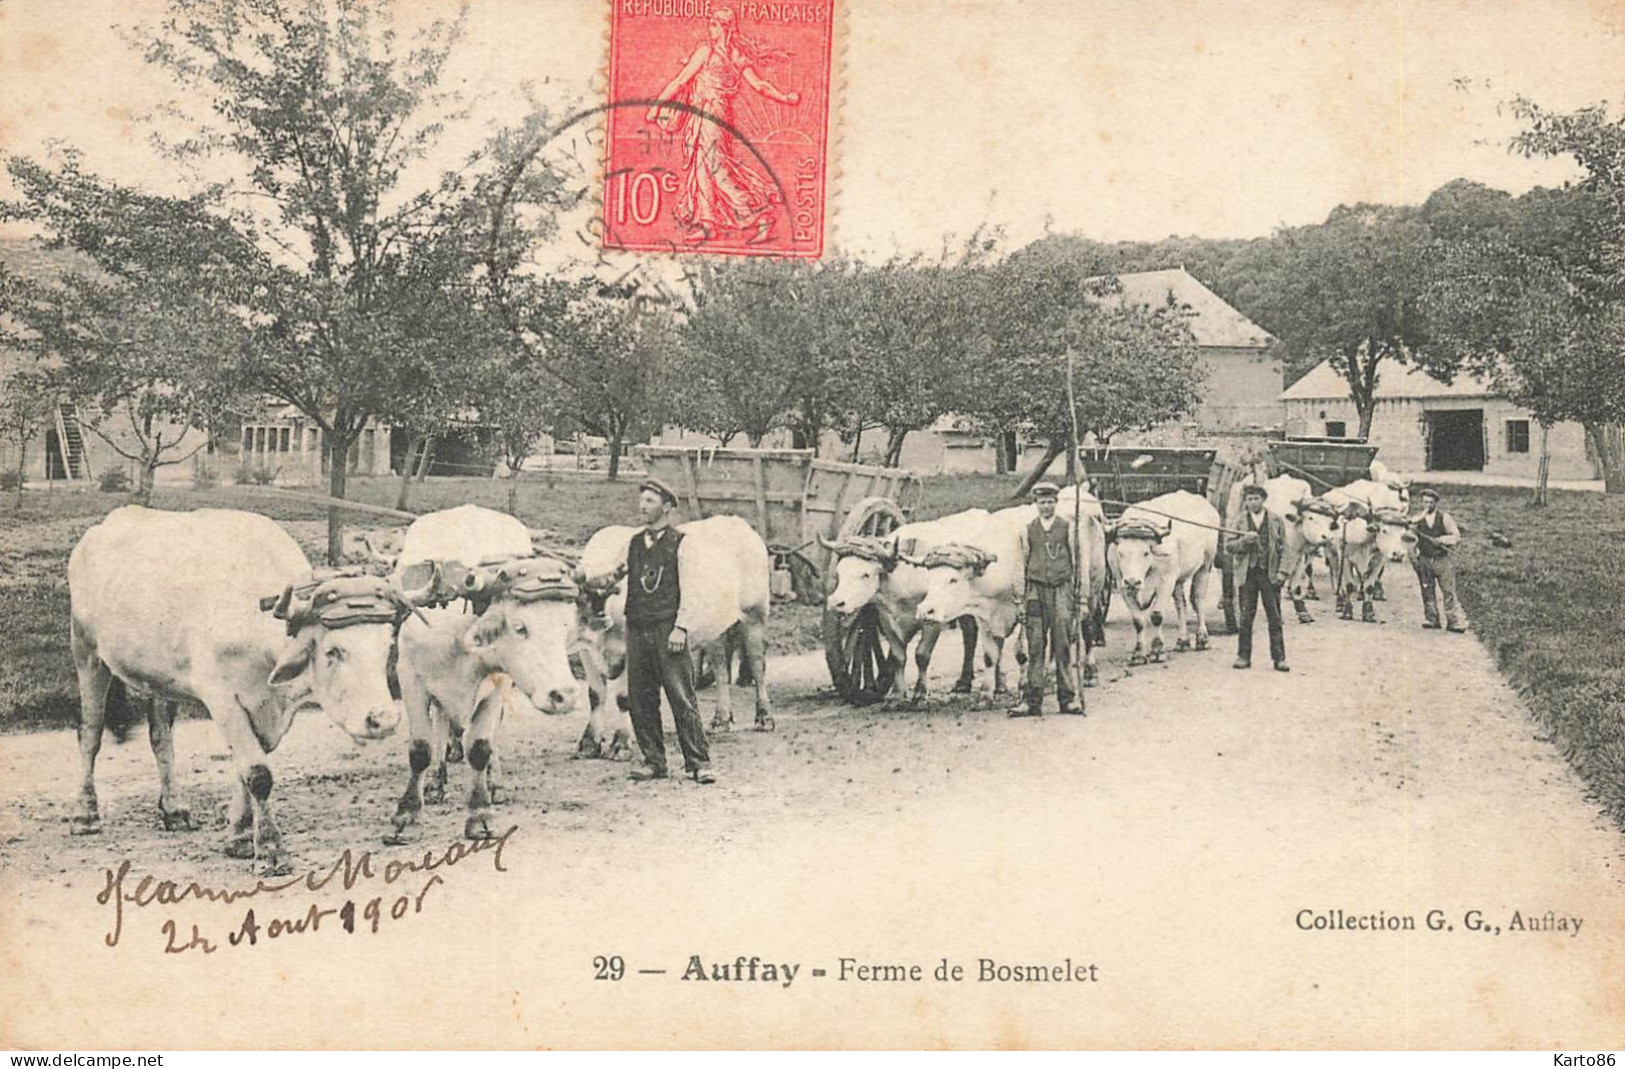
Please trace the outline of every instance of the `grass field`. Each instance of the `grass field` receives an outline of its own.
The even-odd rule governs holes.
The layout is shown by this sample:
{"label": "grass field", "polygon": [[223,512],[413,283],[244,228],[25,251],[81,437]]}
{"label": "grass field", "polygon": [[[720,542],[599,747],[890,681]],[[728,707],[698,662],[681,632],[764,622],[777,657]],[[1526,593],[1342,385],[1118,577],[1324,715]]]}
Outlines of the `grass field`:
{"label": "grass field", "polygon": [[[1463,525],[1459,589],[1473,631],[1495,657],[1502,672],[1524,698],[1541,725],[1617,824],[1625,827],[1625,499],[1592,493],[1553,491],[1547,508],[1530,507],[1528,490],[1451,487],[1443,506]],[[1512,539],[1512,548],[1497,548],[1488,541],[1490,531],[1500,531]]]}

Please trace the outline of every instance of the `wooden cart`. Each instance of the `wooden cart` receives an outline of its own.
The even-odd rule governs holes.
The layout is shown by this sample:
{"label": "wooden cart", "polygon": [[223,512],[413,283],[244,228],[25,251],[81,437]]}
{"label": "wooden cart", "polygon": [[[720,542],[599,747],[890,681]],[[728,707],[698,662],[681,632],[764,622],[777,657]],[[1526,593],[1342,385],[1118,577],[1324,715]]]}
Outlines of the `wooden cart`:
{"label": "wooden cart", "polygon": [[[923,492],[920,479],[909,471],[818,459],[811,450],[644,446],[635,450],[650,473],[670,484],[681,499],[686,519],[732,514],[748,521],[767,543],[775,572],[787,572],[797,600],[821,606],[833,571],[830,551],[820,543],[820,536],[834,543],[855,536],[881,537],[910,520]],[[853,704],[868,704],[883,697],[894,682],[895,668],[882,634],[877,607],[872,604],[849,617],[826,611],[823,620],[826,657],[835,690]]]}
{"label": "wooden cart", "polygon": [[1270,442],[1266,465],[1269,477],[1286,474],[1309,480],[1316,495],[1369,476],[1370,467],[1378,451],[1378,447],[1362,443],[1306,439]]}

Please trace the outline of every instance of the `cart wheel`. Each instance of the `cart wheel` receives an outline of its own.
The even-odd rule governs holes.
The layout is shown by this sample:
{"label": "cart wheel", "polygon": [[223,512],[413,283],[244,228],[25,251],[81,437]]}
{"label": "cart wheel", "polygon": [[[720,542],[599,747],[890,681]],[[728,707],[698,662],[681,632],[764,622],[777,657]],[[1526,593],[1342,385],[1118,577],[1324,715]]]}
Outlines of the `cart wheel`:
{"label": "cart wheel", "polygon": [[855,536],[882,537],[902,526],[906,521],[899,507],[888,497],[869,497],[860,500],[848,513],[838,535],[838,539]]}
{"label": "cart wheel", "polygon": [[882,632],[877,605],[869,604],[848,618],[828,609],[823,616],[823,631],[826,660],[834,686],[843,699],[856,706],[867,706],[882,700],[891,690],[895,682],[898,665]]}

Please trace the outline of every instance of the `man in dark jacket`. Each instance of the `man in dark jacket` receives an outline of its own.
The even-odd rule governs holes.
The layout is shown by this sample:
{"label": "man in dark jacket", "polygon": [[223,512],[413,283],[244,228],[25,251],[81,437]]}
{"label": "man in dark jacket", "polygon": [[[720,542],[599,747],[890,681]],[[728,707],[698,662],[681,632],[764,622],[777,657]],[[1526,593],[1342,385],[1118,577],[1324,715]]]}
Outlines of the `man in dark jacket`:
{"label": "man in dark jacket", "polygon": [[1037,483],[1031,491],[1037,514],[1019,535],[1026,582],[1024,605],[1028,663],[1026,667],[1025,705],[1012,708],[1010,717],[1040,716],[1048,657],[1053,654],[1056,670],[1056,690],[1060,713],[1082,715],[1084,711],[1077,703],[1072,668],[1072,644],[1075,633],[1076,563],[1071,527],[1056,516],[1059,487],[1048,481]]}
{"label": "man in dark jacket", "polygon": [[1242,576],[1238,591],[1240,607],[1236,669],[1250,668],[1253,634],[1258,602],[1262,600],[1265,611],[1272,660],[1276,671],[1287,672],[1280,601],[1280,592],[1290,572],[1291,562],[1287,560],[1285,528],[1282,519],[1264,508],[1267,492],[1259,485],[1247,485],[1243,491],[1244,508],[1238,532],[1229,536],[1226,547],[1233,569]]}
{"label": "man in dark jacket", "polygon": [[668,773],[660,704],[662,689],[670,705],[687,773],[702,785],[715,782],[709,759],[707,740],[697,708],[686,630],[677,625],[682,596],[678,554],[683,535],[671,526],[671,514],[678,500],[674,491],[662,481],[651,477],[640,483],[639,514],[645,526],[630,542],[627,561],[627,594],[625,610],[627,647],[628,701],[635,735],[645,764],[631,773],[631,779],[643,781],[667,778]]}
{"label": "man in dark jacket", "polygon": [[1466,629],[1465,617],[1457,598],[1454,551],[1460,540],[1460,532],[1455,520],[1438,506],[1440,494],[1432,489],[1422,489],[1419,494],[1423,508],[1422,514],[1412,518],[1413,530],[1419,535],[1413,562],[1421,589],[1425,620],[1422,627],[1437,630],[1440,626],[1439,608],[1434,597],[1436,587],[1442,598],[1446,625],[1450,632],[1464,633]]}

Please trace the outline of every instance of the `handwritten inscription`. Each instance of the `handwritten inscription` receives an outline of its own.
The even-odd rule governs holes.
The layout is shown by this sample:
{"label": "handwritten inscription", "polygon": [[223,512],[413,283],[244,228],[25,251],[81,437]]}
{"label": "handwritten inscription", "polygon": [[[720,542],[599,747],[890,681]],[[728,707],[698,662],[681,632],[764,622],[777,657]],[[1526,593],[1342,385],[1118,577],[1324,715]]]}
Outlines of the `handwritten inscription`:
{"label": "handwritten inscription", "polygon": [[[209,903],[229,905],[246,899],[255,901],[221,938],[209,938],[199,924],[167,917],[160,926],[166,954],[213,953],[222,945],[249,946],[290,936],[313,934],[323,930],[375,934],[384,926],[421,913],[433,890],[446,882],[443,873],[474,856],[487,855],[495,872],[506,872],[502,852],[518,828],[514,825],[497,838],[471,842],[455,841],[441,850],[427,850],[420,858],[392,859],[378,864],[371,851],[344,850],[331,864],[318,866],[292,877],[235,887],[215,887],[196,881],[166,880],[150,874],[134,877],[129,859],[105,871],[105,886],[95,895],[98,904],[110,907],[114,913],[103,943],[110,948],[118,946],[124,934],[127,907],[136,910]],[[286,901],[300,895],[336,891],[349,894],[359,887],[363,893],[338,902]]]}

